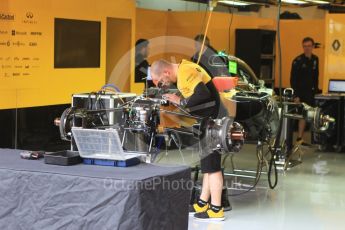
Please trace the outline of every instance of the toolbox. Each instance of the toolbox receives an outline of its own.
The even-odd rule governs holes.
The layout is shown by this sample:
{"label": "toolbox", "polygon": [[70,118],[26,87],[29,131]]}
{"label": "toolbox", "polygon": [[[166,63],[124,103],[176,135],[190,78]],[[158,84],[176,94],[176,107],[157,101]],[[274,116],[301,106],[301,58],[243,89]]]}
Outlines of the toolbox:
{"label": "toolbox", "polygon": [[132,152],[127,152],[123,150],[117,129],[109,129],[105,130],[95,129],[88,129],[73,127],[72,132],[81,157],[84,164],[93,165],[109,166],[120,167],[127,167],[136,165],[141,163],[143,155],[138,153]]}
{"label": "toolbox", "polygon": [[141,161],[140,158],[133,158],[125,160],[108,160],[96,159],[84,158],[83,161],[84,164],[93,165],[109,166],[118,167],[127,167],[134,166],[140,164]]}
{"label": "toolbox", "polygon": [[74,165],[77,164],[82,163],[82,160],[80,156],[79,157],[79,152],[75,151],[74,151],[64,150],[66,151],[61,151],[50,153],[46,153],[44,156],[44,162],[47,164],[59,165],[64,166]]}

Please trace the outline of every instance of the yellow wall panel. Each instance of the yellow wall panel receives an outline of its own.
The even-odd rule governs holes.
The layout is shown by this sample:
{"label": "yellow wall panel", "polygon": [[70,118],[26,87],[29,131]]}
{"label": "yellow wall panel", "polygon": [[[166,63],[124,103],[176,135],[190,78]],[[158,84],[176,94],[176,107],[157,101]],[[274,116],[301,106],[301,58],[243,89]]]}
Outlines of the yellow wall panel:
{"label": "yellow wall panel", "polygon": [[[327,92],[329,79],[345,79],[345,35],[345,15],[341,14],[327,14],[325,22],[326,31],[325,46],[325,56],[324,75],[323,86],[324,92]],[[338,47],[333,43],[337,40],[340,46]]]}
{"label": "yellow wall panel", "polygon": [[[270,29],[274,29],[274,20],[270,19],[260,18],[248,16],[236,15],[231,16],[230,14],[214,12],[211,19],[207,36],[208,36],[211,41],[211,45],[218,50],[224,50],[234,55],[235,50],[235,30],[239,28],[245,28],[252,29],[257,28]],[[184,36],[193,39],[196,35],[204,32],[206,23],[208,15],[203,12],[168,12],[168,29],[167,34],[170,36]],[[186,56],[190,57],[193,54],[194,50]],[[231,23],[230,32],[229,29],[230,22]],[[176,59],[182,58],[182,55]]]}
{"label": "yellow wall panel", "polygon": [[[0,5],[1,13],[5,13],[9,15],[14,15],[14,20],[0,20],[0,42],[7,41],[11,42],[11,46],[0,45],[0,86],[1,98],[0,109],[20,107],[26,107],[50,105],[54,104],[69,103],[71,99],[71,94],[79,92],[87,92],[97,90],[105,83],[106,75],[106,21],[107,17],[123,18],[135,21],[135,0],[72,0],[74,1],[66,0],[1,0]],[[101,45],[100,68],[54,69],[54,18],[62,18],[97,21],[101,21]],[[12,30],[28,33],[25,35],[11,35]],[[135,41],[134,36],[128,38],[133,46]],[[132,23],[132,34],[135,33],[134,23]],[[38,32],[42,35],[32,35],[31,32]],[[30,47],[29,43],[37,43]],[[6,91],[15,93],[3,93]],[[130,67],[133,67],[132,60]],[[19,46],[14,44],[19,42]]]}
{"label": "yellow wall panel", "polygon": [[[303,53],[302,45],[302,41],[304,37],[312,37],[316,42],[321,43],[322,47],[314,50],[314,54],[319,57],[319,88],[322,89],[324,67],[323,62],[324,64],[325,48],[324,50],[325,33],[324,20],[282,20],[280,25],[281,33],[281,39],[282,61],[282,88],[290,87],[290,75],[292,62],[294,58]],[[279,86],[278,72],[278,68],[276,68],[276,75],[275,86]]]}
{"label": "yellow wall panel", "polygon": [[[130,91],[130,67],[131,59],[130,52],[132,47],[130,37],[132,37],[131,29],[131,25],[132,21],[127,19],[112,18],[108,17],[107,20],[107,39],[106,74],[107,78],[106,80],[107,84],[113,84],[117,86],[121,91],[128,92]],[[127,63],[127,68],[124,68],[123,71],[117,71],[116,67],[118,66],[120,61]],[[118,35],[121,34],[121,36]]]}
{"label": "yellow wall panel", "polygon": [[[168,17],[168,13],[164,11],[151,10],[136,8],[136,40],[141,39],[151,39],[151,42],[149,46],[150,50],[150,55],[148,58],[148,62],[151,63],[155,60],[162,58],[165,58],[165,48],[166,50],[165,36],[167,36]],[[131,92],[142,93],[144,88],[144,83],[135,83],[133,78],[132,80],[131,85]]]}
{"label": "yellow wall panel", "polygon": [[14,104],[15,106],[17,102],[17,91],[15,90],[4,89],[0,90],[0,108],[12,108]]}

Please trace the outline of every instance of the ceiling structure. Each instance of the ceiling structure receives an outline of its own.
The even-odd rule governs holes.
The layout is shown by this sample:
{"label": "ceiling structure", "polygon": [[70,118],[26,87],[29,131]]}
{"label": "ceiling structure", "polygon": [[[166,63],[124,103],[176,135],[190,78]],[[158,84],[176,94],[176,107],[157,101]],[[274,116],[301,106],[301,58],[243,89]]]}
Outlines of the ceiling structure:
{"label": "ceiling structure", "polygon": [[[313,6],[317,6],[321,9],[332,11],[334,11],[334,13],[341,13],[345,12],[345,1],[343,0],[281,0],[281,4],[286,6],[305,7]],[[248,9],[248,6],[266,6],[264,7],[274,6],[278,5],[278,0],[216,0],[219,5],[228,6],[239,8],[247,7]],[[208,4],[209,0],[184,0],[184,1],[201,3]]]}

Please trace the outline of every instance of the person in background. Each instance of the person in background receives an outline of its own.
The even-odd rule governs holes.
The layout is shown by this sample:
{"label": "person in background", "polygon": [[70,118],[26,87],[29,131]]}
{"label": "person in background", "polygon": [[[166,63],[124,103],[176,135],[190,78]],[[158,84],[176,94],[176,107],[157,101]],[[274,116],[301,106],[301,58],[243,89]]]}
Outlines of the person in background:
{"label": "person in background", "polygon": [[[313,54],[313,50],[315,46],[315,43],[313,39],[309,37],[307,37],[302,40],[303,53],[295,58],[292,64],[290,80],[291,87],[294,89],[294,93],[295,97],[294,99],[296,103],[301,103],[303,102],[311,106],[315,105],[314,104],[314,98],[315,94],[319,92],[318,86],[319,68],[319,61],[317,56]],[[298,127],[298,132],[297,143],[301,144],[305,144],[303,141],[303,137],[306,125],[306,120],[299,120]]]}
{"label": "person in background", "polygon": [[[199,64],[208,74],[211,78],[218,76],[225,76],[229,75],[227,64],[221,57],[217,56],[218,53],[216,49],[211,46],[209,38],[206,36],[205,40],[205,44],[202,53]],[[196,53],[192,56],[191,61],[195,63],[197,63],[202,44],[203,40],[205,36],[202,34],[200,34],[195,36],[194,41],[195,39],[195,47]],[[211,63],[215,63],[219,64],[216,66]]]}
{"label": "person in background", "polygon": [[147,60],[147,59],[149,52],[149,41],[145,39],[138,39],[136,43],[135,50],[135,82],[138,83],[140,82],[145,83],[145,87],[152,87],[155,85],[152,83],[152,79],[150,79],[149,68],[150,66]]}

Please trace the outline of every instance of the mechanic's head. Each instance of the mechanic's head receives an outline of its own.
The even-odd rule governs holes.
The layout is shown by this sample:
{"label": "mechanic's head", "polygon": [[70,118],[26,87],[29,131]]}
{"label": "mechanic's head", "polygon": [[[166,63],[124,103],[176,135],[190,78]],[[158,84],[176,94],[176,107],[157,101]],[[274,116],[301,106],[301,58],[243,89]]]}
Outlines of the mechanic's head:
{"label": "mechanic's head", "polygon": [[[201,49],[202,43],[205,36],[203,34],[199,34],[197,35],[196,35],[194,39],[195,43],[195,48],[198,53]],[[208,37],[206,35],[205,41],[205,45],[206,47],[210,46],[210,41]]]}
{"label": "mechanic's head", "polygon": [[302,42],[302,44],[305,56],[311,56],[314,48],[315,44],[314,40],[310,37],[305,37]]}
{"label": "mechanic's head", "polygon": [[149,49],[149,41],[145,39],[138,39],[136,42],[136,54],[140,54],[144,57],[142,58],[146,58],[148,57]]}
{"label": "mechanic's head", "polygon": [[174,64],[166,61],[163,59],[159,59],[161,60],[154,61],[151,66],[151,74],[153,83],[158,87],[161,88],[169,87],[172,84],[176,82],[176,74],[174,70]]}

